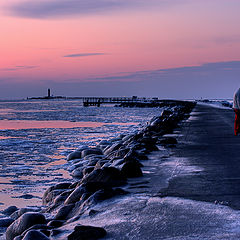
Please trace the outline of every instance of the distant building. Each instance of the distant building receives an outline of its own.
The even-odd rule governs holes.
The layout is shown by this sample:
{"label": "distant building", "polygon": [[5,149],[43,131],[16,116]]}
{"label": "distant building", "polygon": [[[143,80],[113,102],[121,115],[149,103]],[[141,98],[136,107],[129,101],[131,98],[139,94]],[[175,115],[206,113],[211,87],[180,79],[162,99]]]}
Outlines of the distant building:
{"label": "distant building", "polygon": [[51,96],[51,92],[49,88],[48,91],[48,96],[46,97],[50,98]]}

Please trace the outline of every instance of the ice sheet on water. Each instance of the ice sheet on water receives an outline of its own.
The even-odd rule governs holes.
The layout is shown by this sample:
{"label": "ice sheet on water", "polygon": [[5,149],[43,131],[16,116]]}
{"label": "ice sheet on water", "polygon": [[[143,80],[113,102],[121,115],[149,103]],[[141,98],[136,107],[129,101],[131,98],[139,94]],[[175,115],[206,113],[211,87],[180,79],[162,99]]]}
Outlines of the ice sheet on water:
{"label": "ice sheet on water", "polygon": [[[9,176],[13,181],[13,187],[6,186],[2,186],[7,194],[11,192],[26,194],[37,190],[42,194],[47,185],[52,185],[60,181],[66,181],[71,178],[67,172],[68,162],[59,164],[59,160],[64,160],[68,154],[83,144],[90,146],[96,145],[100,140],[118,136],[121,133],[125,133],[133,132],[137,130],[154,116],[161,114],[161,109],[126,108],[104,107],[99,108],[95,107],[84,108],[80,101],[17,101],[15,102],[0,102],[0,120],[10,121],[8,120],[35,121],[62,121],[104,123],[100,126],[94,127],[56,128],[47,128],[13,129],[12,130],[6,129],[0,130],[0,136],[4,138],[0,140],[0,173],[0,177]],[[32,179],[32,181],[26,181],[23,190],[15,185],[20,177],[20,180],[27,179]],[[4,204],[0,209],[5,207]],[[130,122],[135,124],[129,124]]]}

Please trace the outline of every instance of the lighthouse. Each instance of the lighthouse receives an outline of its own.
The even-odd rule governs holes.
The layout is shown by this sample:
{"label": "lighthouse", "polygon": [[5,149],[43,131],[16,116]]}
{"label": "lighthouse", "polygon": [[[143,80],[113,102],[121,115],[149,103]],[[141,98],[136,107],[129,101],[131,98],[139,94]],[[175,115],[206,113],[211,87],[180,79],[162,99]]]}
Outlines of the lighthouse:
{"label": "lighthouse", "polygon": [[48,92],[48,96],[46,97],[50,98],[51,96],[51,92],[49,87]]}

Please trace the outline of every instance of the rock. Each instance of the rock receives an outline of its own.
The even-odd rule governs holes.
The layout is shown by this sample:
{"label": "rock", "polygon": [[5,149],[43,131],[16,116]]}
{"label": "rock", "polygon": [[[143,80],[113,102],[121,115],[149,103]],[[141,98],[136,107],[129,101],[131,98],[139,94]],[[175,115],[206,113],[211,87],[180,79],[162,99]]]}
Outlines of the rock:
{"label": "rock", "polygon": [[126,135],[122,140],[124,142],[130,140],[134,137],[134,134],[128,134],[130,135]]}
{"label": "rock", "polygon": [[113,145],[111,144],[113,143],[107,140],[102,140],[98,143],[97,147],[99,147],[103,145],[105,146],[109,145]]}
{"label": "rock", "polygon": [[102,151],[103,152],[112,145],[100,145],[99,147]]}
{"label": "rock", "polygon": [[88,166],[95,166],[96,164],[99,160],[100,159],[91,159],[88,164]]}
{"label": "rock", "polygon": [[80,145],[82,146],[78,147],[77,151],[83,151],[84,150],[89,149],[89,147],[85,145]]}
{"label": "rock", "polygon": [[[112,164],[110,162],[106,162],[102,167],[102,168],[111,167],[112,167]],[[96,164],[95,169],[99,168]]]}
{"label": "rock", "polygon": [[[57,239],[59,238],[56,238],[55,236],[63,233],[65,231],[58,229],[53,229],[52,231],[51,229],[51,234],[49,235],[54,236],[54,238]],[[52,238],[51,237],[51,239],[52,239]]]}
{"label": "rock", "polygon": [[126,179],[123,178],[121,174],[119,169],[112,167],[108,167],[101,169],[97,169],[90,173],[90,174],[83,178],[82,183],[95,184],[99,187],[101,186],[104,187],[109,187],[120,186],[126,183]]}
{"label": "rock", "polygon": [[114,143],[121,141],[122,139],[119,135],[118,137],[110,139],[111,142]]}
{"label": "rock", "polygon": [[84,150],[83,149],[81,156],[83,158],[88,155],[93,155],[91,154],[99,155],[103,155],[103,153],[101,149],[97,148],[92,148]]}
{"label": "rock", "polygon": [[64,223],[64,221],[62,220],[53,220],[49,222],[48,222],[47,226],[55,228],[61,227]]}
{"label": "rock", "polygon": [[3,227],[4,227],[4,228],[9,226],[10,225],[14,222],[14,219],[8,217],[6,218],[0,218],[0,228]]}
{"label": "rock", "polygon": [[22,236],[18,236],[13,239],[15,240],[22,240],[24,238]]}
{"label": "rock", "polygon": [[176,139],[177,138],[171,137],[165,137],[159,141],[159,143],[164,145],[171,144],[177,144],[178,143]]}
{"label": "rock", "polygon": [[98,161],[95,165],[95,169],[100,168],[105,164],[109,162],[109,160],[106,160],[102,159]]}
{"label": "rock", "polygon": [[25,236],[28,231],[33,230],[38,230],[42,232],[45,231],[49,231],[47,230],[51,228],[45,224],[37,224],[35,225],[34,225],[29,228],[22,233],[22,236]]}
{"label": "rock", "polygon": [[80,167],[78,168],[77,168],[70,173],[71,176],[75,178],[82,178],[83,176],[83,169],[84,168]]}
{"label": "rock", "polygon": [[153,151],[159,151],[158,147],[156,145],[150,144],[144,144],[144,149],[145,147],[148,151],[152,152]]}
{"label": "rock", "polygon": [[54,203],[55,206],[57,206],[61,203],[64,202],[73,191],[74,190],[66,190],[66,191],[62,193],[55,198],[53,203]]}
{"label": "rock", "polygon": [[140,143],[142,143],[146,145],[155,145],[157,140],[153,138],[148,136],[145,136],[137,141]]}
{"label": "rock", "polygon": [[43,214],[39,213],[31,212],[27,212],[29,213],[25,213],[11,224],[7,229],[6,234],[6,240],[13,240],[16,236],[20,235],[27,229],[34,225],[39,224],[45,224],[46,222],[46,220]]}
{"label": "rock", "polygon": [[130,178],[135,177],[139,177],[143,176],[142,171],[139,165],[139,162],[133,161],[128,161],[130,162],[126,162],[123,166],[121,170],[121,174],[125,177]]}
{"label": "rock", "polygon": [[77,151],[79,150],[75,151],[71,153],[67,156],[67,161],[69,161],[75,159],[81,159],[81,155],[82,151]]}
{"label": "rock", "polygon": [[80,167],[84,167],[84,165],[85,165],[89,162],[87,161],[83,161],[76,163],[69,167],[68,170],[69,171],[74,171],[72,170],[76,169]]}
{"label": "rock", "polygon": [[104,188],[99,190],[89,197],[88,201],[95,204],[99,202],[100,201],[102,201],[113,197],[114,195],[115,197],[115,194],[112,188]]}
{"label": "rock", "polygon": [[45,191],[43,197],[43,204],[48,204],[46,203],[50,201],[47,199],[48,194],[52,191],[54,190],[61,189],[61,190],[70,188],[71,184],[72,183],[65,182],[67,183],[60,183],[53,186],[52,186]]}
{"label": "rock", "polygon": [[103,158],[105,156],[103,155],[91,154],[86,156],[85,155],[84,160],[88,162],[87,163],[92,160],[99,160]]}
{"label": "rock", "polygon": [[35,230],[31,230],[29,231],[28,231],[22,240],[50,240],[47,236],[39,231]]}
{"label": "rock", "polygon": [[84,167],[83,174],[84,176],[90,173],[94,170],[94,167],[86,167],[85,169]]}
{"label": "rock", "polygon": [[119,149],[122,145],[121,143],[115,143],[105,151],[104,152],[105,155],[109,155],[110,153],[115,151]]}
{"label": "rock", "polygon": [[9,206],[9,207],[2,211],[2,214],[9,216],[13,213],[19,209],[15,206]]}
{"label": "rock", "polygon": [[106,233],[105,229],[98,227],[87,226],[83,226],[77,225],[79,226],[75,226],[74,230],[70,235],[69,234],[67,239],[70,240],[93,240],[97,239],[102,238],[106,235]]}
{"label": "rock", "polygon": [[17,219],[25,213],[30,212],[37,212],[41,209],[37,208],[31,208],[25,207],[27,208],[22,208],[16,211],[12,214],[11,213],[10,217],[15,220]]}
{"label": "rock", "polygon": [[86,188],[82,186],[80,186],[76,188],[68,197],[65,201],[64,204],[66,205],[77,202],[78,201],[79,201],[83,193],[86,193]]}
{"label": "rock", "polygon": [[66,205],[60,208],[57,213],[55,217],[55,220],[65,220],[73,208],[74,208],[75,204],[68,204],[70,205]]}
{"label": "rock", "polygon": [[106,154],[106,159],[110,159],[111,160],[115,159],[116,153],[117,155],[118,150],[117,150],[110,152],[107,156]]}
{"label": "rock", "polygon": [[114,160],[112,164],[113,167],[118,166],[124,163],[124,159],[116,159],[118,160]]}
{"label": "rock", "polygon": [[91,195],[85,203],[85,205],[93,203],[94,204],[99,203],[97,202],[102,201],[113,197],[119,195],[125,195],[127,192],[120,188],[115,189],[109,188],[104,188],[97,191],[92,195]]}
{"label": "rock", "polygon": [[133,159],[137,159],[138,158],[138,154],[135,150],[131,149],[130,149],[128,153],[124,156],[124,161],[128,161]]}
{"label": "rock", "polygon": [[54,199],[59,195],[65,191],[65,189],[55,189],[51,191],[46,195],[44,193],[44,196],[42,200],[43,205],[45,205],[53,203]]}

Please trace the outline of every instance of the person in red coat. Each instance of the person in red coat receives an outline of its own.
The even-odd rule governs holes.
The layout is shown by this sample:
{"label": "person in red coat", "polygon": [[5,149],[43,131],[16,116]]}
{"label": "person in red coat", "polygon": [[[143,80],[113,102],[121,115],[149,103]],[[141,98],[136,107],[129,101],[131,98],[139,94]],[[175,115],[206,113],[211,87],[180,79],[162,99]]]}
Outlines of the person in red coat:
{"label": "person in red coat", "polygon": [[234,131],[235,136],[237,136],[240,132],[240,88],[235,92],[233,100],[233,107],[235,114]]}

